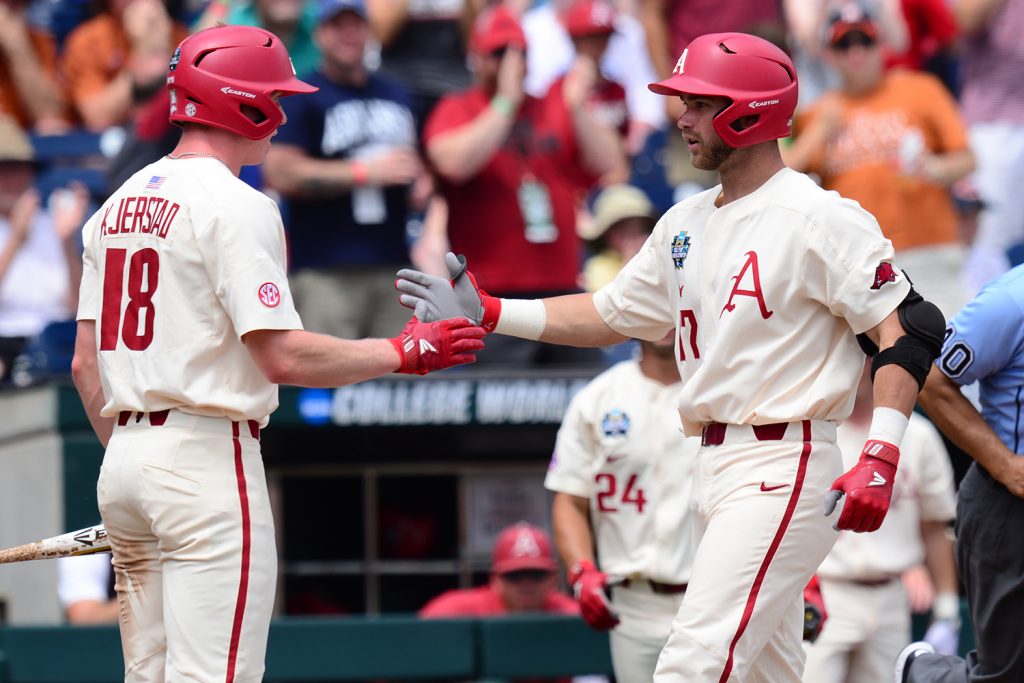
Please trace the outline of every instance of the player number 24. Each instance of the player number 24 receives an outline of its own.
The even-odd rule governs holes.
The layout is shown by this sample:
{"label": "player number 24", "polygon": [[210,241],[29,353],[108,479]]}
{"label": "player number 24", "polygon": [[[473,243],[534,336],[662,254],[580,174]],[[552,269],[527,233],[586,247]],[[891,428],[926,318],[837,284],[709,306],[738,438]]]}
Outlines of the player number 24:
{"label": "player number 24", "polygon": [[[100,350],[115,350],[119,336],[130,350],[140,351],[145,349],[153,342],[153,328],[155,309],[152,299],[157,287],[159,271],[159,253],[151,248],[142,248],[127,259],[127,249],[107,248],[103,285],[103,303],[100,325]],[[124,273],[126,260],[128,260],[127,293],[128,302],[124,310],[124,319],[122,326],[121,312],[125,289]]]}
{"label": "player number 24", "polygon": [[630,504],[634,505],[639,513],[643,513],[644,506],[647,502],[642,488],[637,485],[638,476],[634,474],[630,475],[620,498],[617,497],[618,489],[618,480],[614,474],[608,473],[598,473],[595,479],[600,488],[597,493],[598,509],[602,512],[618,512],[624,506]]}

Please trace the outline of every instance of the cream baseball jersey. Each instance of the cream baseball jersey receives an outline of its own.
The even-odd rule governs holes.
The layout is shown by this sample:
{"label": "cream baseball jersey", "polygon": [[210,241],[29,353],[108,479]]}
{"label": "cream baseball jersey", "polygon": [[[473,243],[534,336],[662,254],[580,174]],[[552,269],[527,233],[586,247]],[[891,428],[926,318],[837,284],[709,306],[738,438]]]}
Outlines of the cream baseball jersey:
{"label": "cream baseball jersey", "polygon": [[275,202],[239,180],[214,158],[162,159],[139,171],[105,202],[84,228],[84,268],[77,319],[96,321],[100,374],[106,401],[101,414],[110,417],[123,410],[150,412],[176,407],[199,415],[265,422],[278,403],[277,387],[265,378],[240,340],[245,333],[261,329],[302,329],[286,280],[284,229]]}
{"label": "cream baseball jersey", "polygon": [[611,283],[594,294],[595,307],[608,325],[623,335],[654,340],[676,327],[676,354],[686,391],[680,393],[679,410],[687,435],[697,436],[705,423],[764,424],[805,419],[842,420],[850,414],[864,357],[854,337],[880,323],[904,299],[911,285],[892,263],[894,251],[873,217],[852,201],[818,187],[806,176],[784,168],[755,191],[718,209],[715,204],[721,186],[693,196],[671,208],[659,221],[645,245]]}
{"label": "cream baseball jersey", "polygon": [[600,566],[605,573],[647,578],[666,583],[687,583],[694,549],[690,507],[692,480],[700,440],[683,438],[677,407],[680,384],[663,385],[644,376],[636,361],[623,361],[598,376],[573,398],[559,431],[544,487],[588,499]]}
{"label": "cream baseball jersey", "polygon": [[[939,434],[929,421],[915,413],[911,418],[900,449],[900,465],[894,481],[891,504],[882,526],[876,531],[869,534],[842,532],[829,555],[822,563],[818,572],[821,577],[850,580],[877,580],[895,576],[924,561],[925,551],[921,537],[920,522],[925,521],[950,521],[955,516],[955,498],[952,469],[947,451]],[[845,470],[857,462],[867,435],[867,427],[845,423],[837,429],[837,441],[843,456]]]}

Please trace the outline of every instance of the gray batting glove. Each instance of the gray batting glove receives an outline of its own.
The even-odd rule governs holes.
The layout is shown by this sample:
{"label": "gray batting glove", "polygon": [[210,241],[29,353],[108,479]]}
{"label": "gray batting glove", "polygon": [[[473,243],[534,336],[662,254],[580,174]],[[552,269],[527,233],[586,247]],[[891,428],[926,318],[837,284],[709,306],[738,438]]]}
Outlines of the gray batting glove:
{"label": "gray batting glove", "polygon": [[481,325],[485,317],[484,298],[493,299],[478,289],[471,275],[467,272],[465,258],[448,251],[445,257],[445,262],[449,272],[450,280],[430,275],[411,269],[402,269],[397,273],[396,288],[400,293],[399,301],[405,306],[414,310],[416,317],[426,322],[455,318],[466,318],[476,325]]}

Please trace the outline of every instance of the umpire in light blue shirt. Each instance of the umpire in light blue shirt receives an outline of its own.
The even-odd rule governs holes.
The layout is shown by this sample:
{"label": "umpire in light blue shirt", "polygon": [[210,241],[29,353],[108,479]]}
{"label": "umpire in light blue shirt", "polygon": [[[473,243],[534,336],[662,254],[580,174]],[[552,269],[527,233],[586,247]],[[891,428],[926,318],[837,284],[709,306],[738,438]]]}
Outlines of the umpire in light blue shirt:
{"label": "umpire in light blue shirt", "polygon": [[[940,429],[975,460],[961,484],[958,495],[956,521],[956,561],[966,590],[977,646],[966,658],[938,655],[925,643],[914,643],[905,648],[896,663],[895,683],[1024,683],[1024,643],[1021,627],[1024,616],[1024,456],[1024,314],[1024,266],[1018,266],[989,284],[948,324],[943,349],[920,396],[921,404]],[[981,414],[961,395],[960,387],[979,382]]]}

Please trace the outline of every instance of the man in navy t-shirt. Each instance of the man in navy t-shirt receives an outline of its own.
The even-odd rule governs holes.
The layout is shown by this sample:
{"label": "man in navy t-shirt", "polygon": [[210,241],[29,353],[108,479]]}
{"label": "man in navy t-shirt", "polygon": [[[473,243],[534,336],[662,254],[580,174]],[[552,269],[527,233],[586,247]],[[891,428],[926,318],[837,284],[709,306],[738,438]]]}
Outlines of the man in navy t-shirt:
{"label": "man in navy t-shirt", "polygon": [[319,68],[305,80],[321,90],[310,97],[281,101],[288,120],[279,130],[263,167],[267,184],[285,197],[293,296],[307,329],[348,338],[388,336],[408,318],[408,312],[397,303],[393,288],[394,271],[408,262],[406,231],[412,188],[424,173],[416,149],[416,128],[409,94],[399,85],[367,71],[363,61],[366,42],[370,34],[363,0],[321,0],[315,37],[322,54]]}

